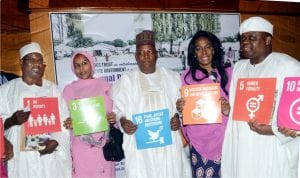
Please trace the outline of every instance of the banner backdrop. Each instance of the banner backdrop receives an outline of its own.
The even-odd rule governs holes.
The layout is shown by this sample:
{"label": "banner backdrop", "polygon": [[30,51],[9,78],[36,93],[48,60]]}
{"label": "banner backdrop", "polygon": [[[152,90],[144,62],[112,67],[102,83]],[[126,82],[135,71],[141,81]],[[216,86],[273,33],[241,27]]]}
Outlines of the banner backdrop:
{"label": "banner backdrop", "polygon": [[[240,18],[239,14],[207,13],[84,13],[50,13],[56,78],[56,82],[61,90],[67,84],[76,79],[70,68],[70,58],[74,49],[82,49],[90,52],[96,58],[96,68],[95,77],[103,77],[107,82],[114,83],[124,73],[137,67],[134,55],[135,51],[135,35],[143,30],[153,30],[156,34],[156,47],[158,51],[158,58],[157,65],[169,68],[180,73],[187,68],[187,49],[189,42],[193,35],[199,30],[204,30],[212,32],[221,40],[224,51],[224,64],[229,65],[233,65],[239,58],[239,46],[238,37]],[[124,161],[116,164],[117,177],[124,177]]]}

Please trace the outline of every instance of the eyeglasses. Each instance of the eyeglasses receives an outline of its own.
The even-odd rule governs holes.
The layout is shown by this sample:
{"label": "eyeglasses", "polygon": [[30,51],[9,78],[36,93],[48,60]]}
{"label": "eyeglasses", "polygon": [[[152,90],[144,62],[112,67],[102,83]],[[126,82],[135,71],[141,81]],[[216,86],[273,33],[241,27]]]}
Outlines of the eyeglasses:
{"label": "eyeglasses", "polygon": [[35,64],[41,65],[45,64],[43,60],[43,58],[35,59],[37,58],[26,58],[22,60],[27,62],[25,63],[27,63],[31,66]]}
{"label": "eyeglasses", "polygon": [[136,54],[140,56],[154,55],[155,53],[155,51],[153,50],[147,50],[143,51],[137,51]]}

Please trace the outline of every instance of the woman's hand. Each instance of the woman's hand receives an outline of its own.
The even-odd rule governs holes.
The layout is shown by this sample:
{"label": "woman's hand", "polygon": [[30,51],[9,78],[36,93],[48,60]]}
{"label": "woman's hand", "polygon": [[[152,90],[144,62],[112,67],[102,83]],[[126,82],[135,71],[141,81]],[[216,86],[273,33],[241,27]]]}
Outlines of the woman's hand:
{"label": "woman's hand", "polygon": [[227,100],[223,97],[220,98],[221,104],[221,111],[223,115],[228,116],[230,111],[230,105],[228,101],[229,100]]}
{"label": "woman's hand", "polygon": [[107,113],[107,120],[109,124],[115,124],[116,122],[116,114],[113,112],[109,113]]}
{"label": "woman's hand", "polygon": [[64,122],[63,126],[67,129],[72,129],[73,127],[72,126],[72,122],[71,118],[67,118]]}

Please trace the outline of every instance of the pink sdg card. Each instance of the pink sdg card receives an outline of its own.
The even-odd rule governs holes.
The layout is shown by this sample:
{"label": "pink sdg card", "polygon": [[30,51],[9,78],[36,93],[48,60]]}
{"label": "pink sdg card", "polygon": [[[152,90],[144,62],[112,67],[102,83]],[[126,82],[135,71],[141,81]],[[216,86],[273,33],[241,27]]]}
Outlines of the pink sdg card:
{"label": "pink sdg card", "polygon": [[300,130],[300,77],[285,77],[284,81],[281,98],[280,99],[278,108],[277,119],[278,126],[281,127],[289,128],[295,130]]}

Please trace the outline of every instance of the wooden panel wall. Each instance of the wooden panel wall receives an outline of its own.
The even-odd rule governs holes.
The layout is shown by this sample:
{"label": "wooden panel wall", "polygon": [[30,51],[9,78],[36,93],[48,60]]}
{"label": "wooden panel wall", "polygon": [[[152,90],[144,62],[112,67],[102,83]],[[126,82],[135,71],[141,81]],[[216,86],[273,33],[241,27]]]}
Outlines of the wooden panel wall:
{"label": "wooden panel wall", "polygon": [[287,54],[299,60],[300,62],[300,30],[299,32],[300,26],[300,16],[290,16],[270,15],[266,15],[246,14],[241,14],[241,20],[243,20],[249,17],[254,16],[260,16],[267,19],[268,20],[273,24],[273,38],[272,43],[273,47],[273,51],[286,53]]}
{"label": "wooden panel wall", "polygon": [[34,41],[38,42],[41,46],[45,62],[47,66],[45,71],[44,78],[55,82],[55,67],[53,57],[51,37],[50,27],[49,12],[39,12],[37,13],[33,13],[29,16],[30,20],[30,33],[21,33],[1,34],[1,61],[0,66],[1,70],[19,75],[21,75],[21,71],[19,63],[19,49],[24,45],[29,42]]}
{"label": "wooden panel wall", "polygon": [[16,74],[20,76],[21,75],[21,71],[19,63],[19,49],[25,44],[29,42],[31,37],[29,32],[20,32],[16,33],[7,33],[1,34],[1,56],[0,69],[3,71]]}

